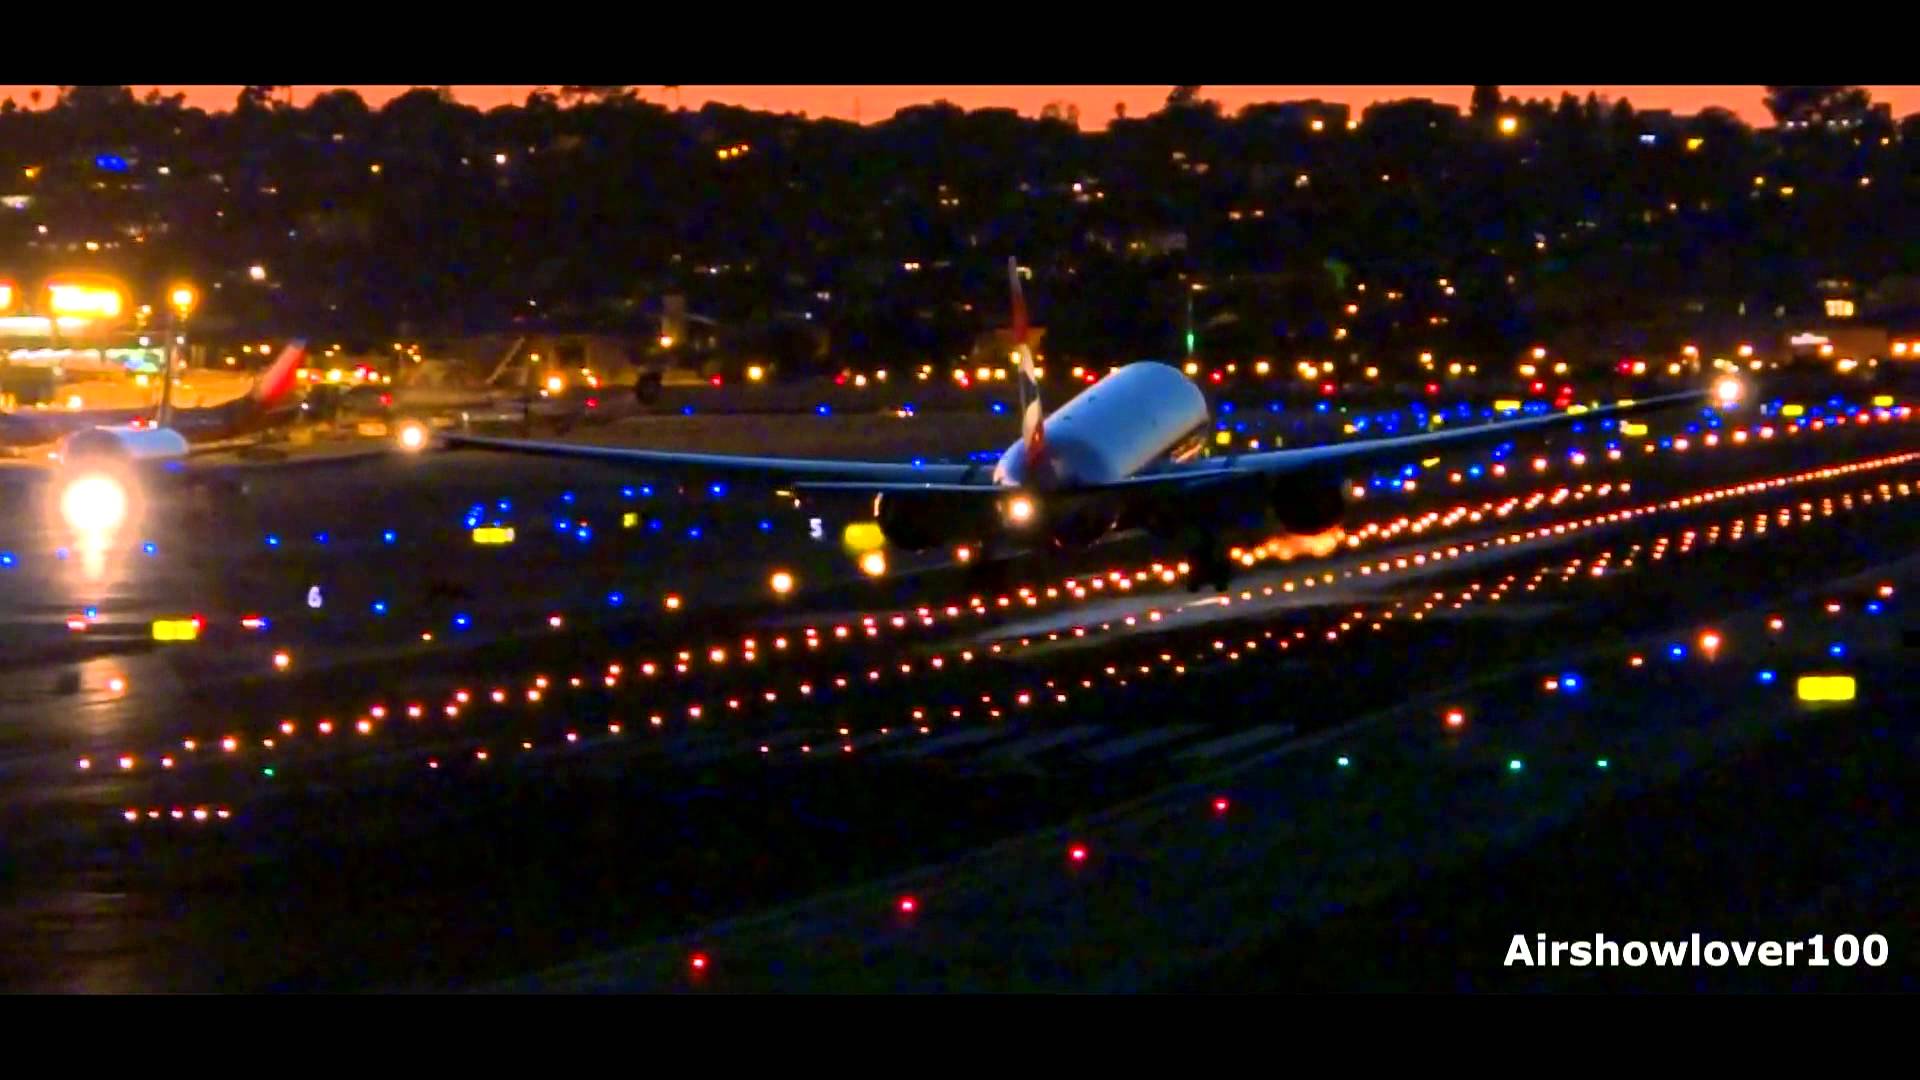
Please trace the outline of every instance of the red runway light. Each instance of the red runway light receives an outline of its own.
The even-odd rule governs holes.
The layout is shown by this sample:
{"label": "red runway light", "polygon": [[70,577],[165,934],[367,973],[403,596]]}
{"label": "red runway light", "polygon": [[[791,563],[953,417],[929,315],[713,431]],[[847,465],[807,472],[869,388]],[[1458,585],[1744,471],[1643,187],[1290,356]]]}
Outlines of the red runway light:
{"label": "red runway light", "polygon": [[1215,797],[1212,802],[1212,808],[1216,814],[1225,814],[1228,810],[1230,805],[1229,800],[1225,797]]}
{"label": "red runway light", "polygon": [[902,896],[898,902],[898,908],[901,913],[906,914],[911,914],[917,910],[917,902],[915,898],[911,896]]}
{"label": "red runway light", "polygon": [[1070,860],[1076,863],[1084,862],[1088,856],[1088,850],[1084,845],[1075,844],[1070,847],[1068,853]]}
{"label": "red runway light", "polygon": [[709,964],[709,960],[705,953],[695,953],[690,959],[690,966],[696,973],[705,971]]}

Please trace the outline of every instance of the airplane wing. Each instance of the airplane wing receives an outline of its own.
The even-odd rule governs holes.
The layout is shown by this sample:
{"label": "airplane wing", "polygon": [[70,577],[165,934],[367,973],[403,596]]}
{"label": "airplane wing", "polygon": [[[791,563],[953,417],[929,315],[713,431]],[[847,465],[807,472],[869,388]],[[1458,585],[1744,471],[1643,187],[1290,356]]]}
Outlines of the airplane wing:
{"label": "airplane wing", "polygon": [[891,463],[686,452],[482,437],[448,433],[437,436],[447,446],[594,461],[644,467],[706,471],[761,477],[773,482],[813,479],[850,482],[849,486],[870,492],[894,485],[918,489],[927,485],[958,485],[992,491],[990,465]]}
{"label": "airplane wing", "polygon": [[1387,460],[1402,461],[1409,455],[1440,452],[1503,442],[1515,436],[1567,428],[1578,423],[1623,418],[1709,400],[1707,392],[1687,392],[1573,412],[1554,413],[1522,419],[1457,427],[1392,438],[1373,439],[1200,459],[1179,463],[1103,486],[1107,488],[1176,487],[1323,468],[1366,469]]}

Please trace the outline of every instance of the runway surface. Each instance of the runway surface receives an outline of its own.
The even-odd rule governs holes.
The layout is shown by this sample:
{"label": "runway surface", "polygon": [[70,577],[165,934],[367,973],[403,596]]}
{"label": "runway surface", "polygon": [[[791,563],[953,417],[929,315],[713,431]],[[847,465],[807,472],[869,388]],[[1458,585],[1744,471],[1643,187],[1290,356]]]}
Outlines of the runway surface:
{"label": "runway surface", "polygon": [[[797,507],[767,492],[474,454],[370,459],[296,477],[263,467],[243,499],[156,508],[91,566],[44,516],[11,513],[0,531],[0,662],[3,984],[13,989],[130,990],[445,988],[1130,989],[1310,986],[1337,943],[1365,943],[1372,961],[1320,986],[1520,987],[1482,954],[1506,949],[1501,898],[1480,897],[1456,922],[1426,903],[1485,875],[1513,895],[1527,864],[1584,822],[1661,800],[1773,745],[1864,724],[1835,763],[1914,744],[1902,665],[1920,457],[1906,412],[1829,406],[1823,418],[1729,417],[1724,427],[1622,440],[1614,459],[1599,431],[1543,456],[1440,463],[1412,487],[1371,486],[1323,556],[1243,537],[1246,565],[1226,595],[1188,594],[1174,555],[1137,540],[1103,546],[1063,565],[1017,562],[997,581],[932,552],[868,582],[839,541],[859,505]],[[1853,859],[1816,865],[1742,919],[1789,921],[1834,880],[1912,865],[1894,826],[1912,819],[1899,784],[1875,772]],[[1811,713],[1791,700],[1798,673],[1843,668],[1860,678],[1859,702]],[[1419,960],[1382,960],[1383,912],[1419,905]],[[1669,914],[1698,921],[1726,900],[1697,884]],[[197,642],[155,642],[152,621],[198,615]],[[11,506],[35,500],[32,479],[0,473]],[[512,544],[476,545],[473,529],[512,525]],[[1597,867],[1582,894],[1622,897]],[[767,588],[776,569],[801,582],[785,599]],[[1913,930],[1886,916],[1897,959]]]}

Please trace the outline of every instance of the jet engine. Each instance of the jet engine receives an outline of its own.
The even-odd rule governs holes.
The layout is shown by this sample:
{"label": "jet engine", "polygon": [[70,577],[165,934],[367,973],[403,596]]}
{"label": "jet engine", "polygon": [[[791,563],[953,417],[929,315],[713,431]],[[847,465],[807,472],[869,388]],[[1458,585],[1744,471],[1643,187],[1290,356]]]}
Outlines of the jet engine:
{"label": "jet engine", "polygon": [[1340,524],[1343,518],[1345,501],[1339,480],[1331,477],[1311,475],[1283,475],[1275,480],[1270,490],[1270,504],[1275,520],[1289,533],[1297,535],[1319,535]]}
{"label": "jet engine", "polygon": [[897,549],[916,552],[981,539],[993,529],[993,508],[990,500],[941,492],[885,492],[875,496],[874,516],[887,543]]}

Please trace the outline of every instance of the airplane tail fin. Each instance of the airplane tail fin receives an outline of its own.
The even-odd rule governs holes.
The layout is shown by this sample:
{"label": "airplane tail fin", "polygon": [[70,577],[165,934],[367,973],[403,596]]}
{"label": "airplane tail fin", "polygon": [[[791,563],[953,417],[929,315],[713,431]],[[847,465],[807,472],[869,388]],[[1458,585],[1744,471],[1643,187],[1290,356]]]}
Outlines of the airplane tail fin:
{"label": "airplane tail fin", "polygon": [[1022,433],[1026,446],[1026,456],[1029,469],[1037,470],[1045,455],[1044,424],[1044,408],[1041,398],[1037,369],[1029,341],[1029,323],[1023,296],[1017,259],[1009,257],[1008,264],[1012,309],[1012,325],[1015,357],[1019,366],[1018,379],[1020,394]]}
{"label": "airplane tail fin", "polygon": [[264,410],[271,410],[281,403],[288,395],[295,383],[298,371],[304,361],[306,353],[306,342],[297,339],[289,344],[270,367],[257,377],[248,396],[256,406]]}

